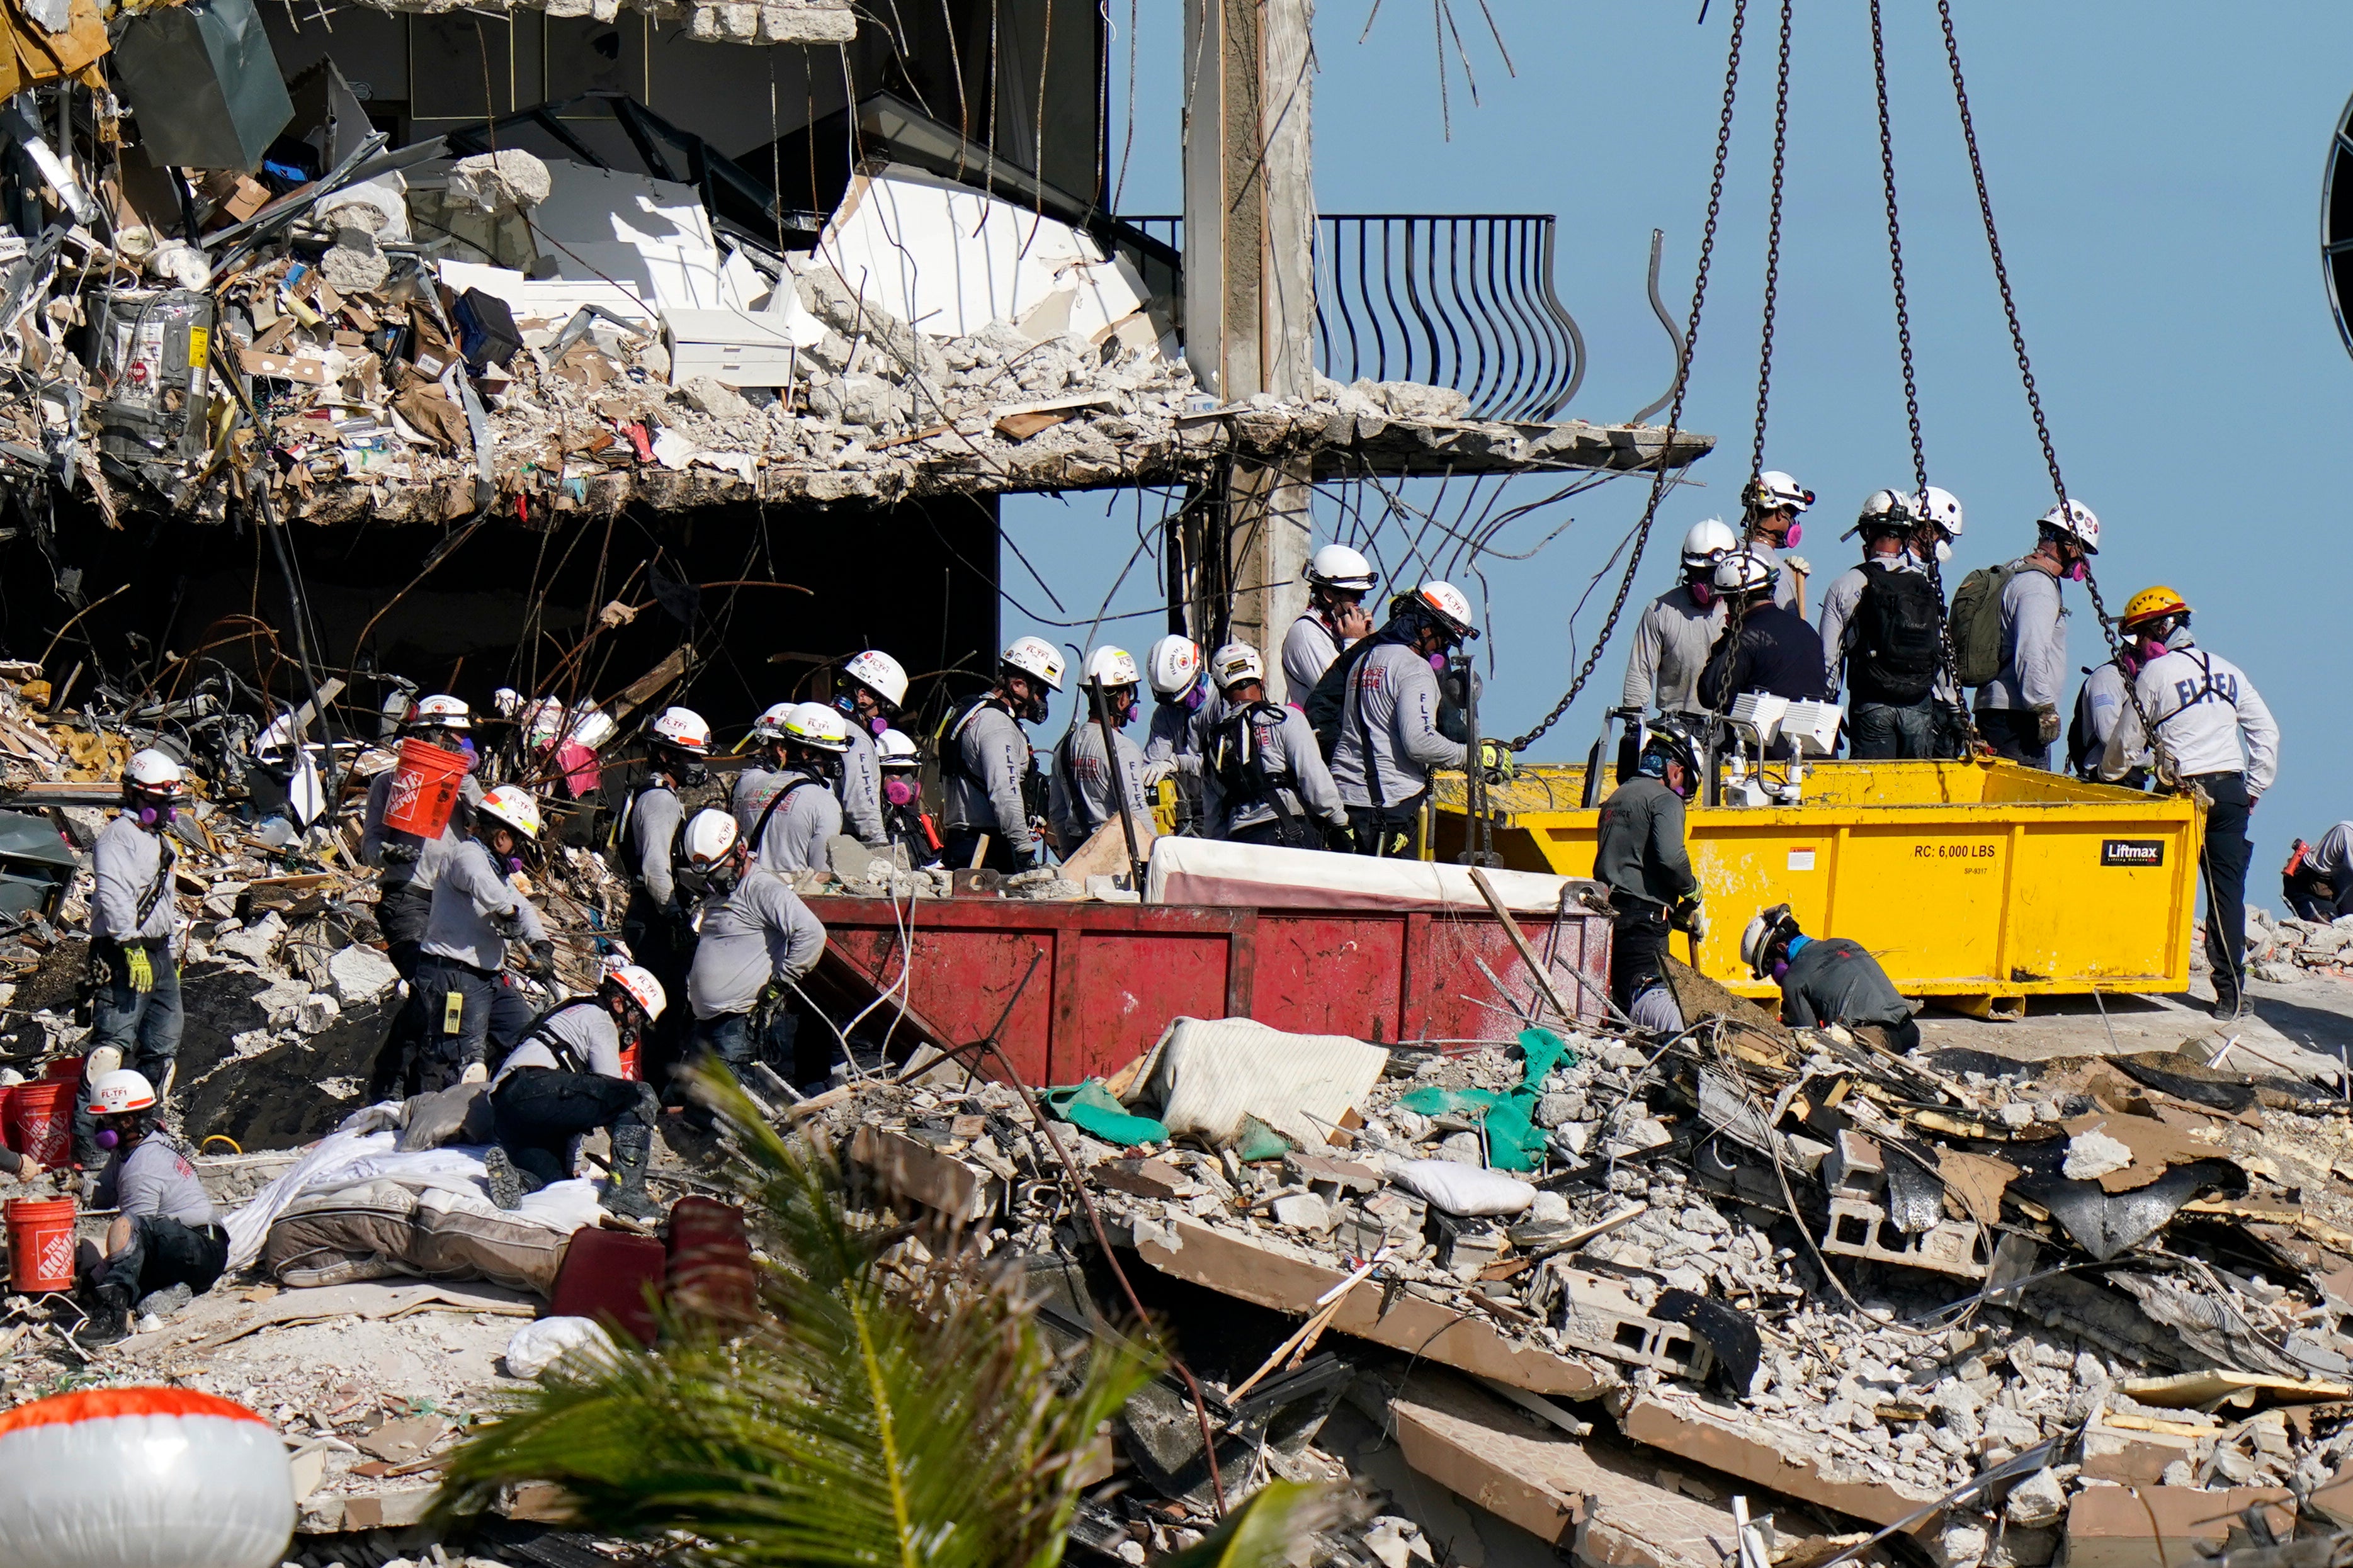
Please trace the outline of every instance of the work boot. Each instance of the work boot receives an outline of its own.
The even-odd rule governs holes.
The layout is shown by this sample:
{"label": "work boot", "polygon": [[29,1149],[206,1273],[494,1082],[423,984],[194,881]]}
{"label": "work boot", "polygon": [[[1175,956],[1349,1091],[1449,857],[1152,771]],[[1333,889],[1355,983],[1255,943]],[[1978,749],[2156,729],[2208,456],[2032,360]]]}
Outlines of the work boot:
{"label": "work boot", "polygon": [[640,1123],[622,1122],[611,1128],[612,1173],[602,1198],[603,1206],[617,1215],[651,1224],[662,1215],[662,1206],[649,1196],[646,1184],[653,1141],[652,1129]]}
{"label": "work boot", "polygon": [[101,1287],[89,1292],[85,1302],[86,1317],[72,1337],[87,1349],[116,1344],[130,1335],[132,1322],[130,1306],[124,1293],[111,1288]]}
{"label": "work boot", "polygon": [[526,1189],[522,1175],[502,1146],[492,1144],[484,1156],[490,1194],[492,1202],[499,1209],[511,1211],[517,1208]]}

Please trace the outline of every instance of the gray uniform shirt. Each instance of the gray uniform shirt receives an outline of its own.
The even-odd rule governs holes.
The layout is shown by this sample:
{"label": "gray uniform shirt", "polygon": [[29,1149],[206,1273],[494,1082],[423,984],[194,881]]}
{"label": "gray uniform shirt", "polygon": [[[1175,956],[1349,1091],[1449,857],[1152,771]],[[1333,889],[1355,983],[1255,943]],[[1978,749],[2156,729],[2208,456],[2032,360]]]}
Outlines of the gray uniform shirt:
{"label": "gray uniform shirt", "polygon": [[[2168,650],[2142,668],[2135,682],[2140,708],[2158,730],[2178,773],[2184,778],[2223,773],[2243,773],[2245,789],[2253,796],[2268,792],[2276,777],[2281,733],[2274,715],[2242,670],[2226,659],[2199,647],[2185,628],[2176,632]],[[2154,765],[2140,713],[2127,704],[2120,713],[2101,764],[2103,778],[2119,780],[2134,767]]]}
{"label": "gray uniform shirt", "polygon": [[1874,958],[1859,942],[1833,937],[1810,940],[1796,952],[1781,983],[1784,1022],[1796,1027],[1831,1024],[1889,1026],[1909,1020],[1912,1012]]}
{"label": "gray uniform shirt", "polygon": [[[1268,773],[1291,778],[1292,787],[1278,786],[1272,794],[1293,818],[1315,816],[1343,829],[1348,826],[1345,808],[1303,710],[1283,706],[1274,710],[1281,716],[1271,720],[1262,712],[1249,721]],[[1204,775],[1217,837],[1230,837],[1234,832],[1263,824],[1279,816],[1274,798],[1227,797],[1214,773]]]}
{"label": "gray uniform shirt", "polygon": [[111,1157],[100,1179],[96,1199],[98,1207],[118,1207],[127,1216],[157,1215],[196,1228],[214,1223],[215,1211],[190,1162],[165,1134],[150,1131],[129,1153]]}
{"label": "gray uniform shirt", "polygon": [[[1828,697],[1835,701],[1842,688],[1844,665],[1853,633],[1852,619],[1868,584],[1869,575],[1863,564],[1857,564],[1834,580],[1823,593],[1816,623],[1824,647]],[[1919,564],[1907,551],[1894,555],[1872,558],[1895,570],[1919,572]]]}
{"label": "gray uniform shirt", "polygon": [[2021,565],[2006,582],[2001,595],[2002,666],[1993,681],[1977,689],[1974,705],[1980,710],[2052,708],[2054,711],[2064,694],[2066,658],[2065,610],[2059,583],[2052,575],[2032,565]]}
{"label": "gray uniform shirt", "polygon": [[1656,598],[1638,619],[1621,696],[1621,706],[1646,710],[1655,701],[1659,712],[1699,713],[1705,710],[1696,697],[1696,686],[1710,652],[1728,616],[1727,605],[1716,595],[1703,611],[1685,584]]}
{"label": "gray uniform shirt", "polygon": [[434,890],[422,953],[451,959],[480,970],[495,971],[503,967],[508,944],[494,920],[502,916],[519,923],[524,946],[547,939],[537,910],[498,872],[485,846],[470,838],[446,856]]}
{"label": "gray uniform shirt", "polygon": [[682,804],[674,790],[664,784],[647,788],[635,796],[630,809],[628,865],[633,875],[657,906],[667,907],[674,900],[673,848],[683,816]]}
{"label": "gray uniform shirt", "polygon": [[2076,717],[2082,742],[2071,759],[2081,775],[2094,778],[2127,700],[2123,672],[2112,660],[2088,670],[2077,698]]}
{"label": "gray uniform shirt", "polygon": [[1798,577],[1789,563],[1793,559],[1803,563],[1804,557],[1793,557],[1786,551],[1775,549],[1761,539],[1743,544],[1744,551],[1778,566],[1779,571],[1773,601],[1781,607],[1798,613]]}
{"label": "gray uniform shirt", "polygon": [[[1090,720],[1075,726],[1056,747],[1050,787],[1049,816],[1065,856],[1076,851],[1096,829],[1119,814],[1100,728]],[[1145,754],[1120,729],[1113,729],[1119,781],[1130,812],[1139,823],[1150,823],[1150,809],[1144,794]]]}
{"label": "gray uniform shirt", "polygon": [[688,999],[695,1018],[705,1019],[750,1011],[770,981],[795,982],[813,969],[823,952],[827,936],[821,924],[783,879],[754,868],[729,895],[706,900],[698,909],[699,938],[688,976]]}
{"label": "gray uniform shirt", "polygon": [[1696,892],[1699,886],[1684,845],[1684,803],[1659,779],[1641,774],[1620,786],[1603,805],[1599,817],[1595,878],[1618,891],[1661,905],[1671,905]]}
{"label": "gray uniform shirt", "polygon": [[741,830],[748,835],[776,788],[778,775],[774,770],[748,765],[739,773],[730,794],[730,810],[736,818]]}
{"label": "gray uniform shirt", "polygon": [[1427,790],[1432,768],[1465,766],[1467,746],[1446,739],[1436,727],[1440,697],[1437,677],[1425,657],[1404,644],[1383,643],[1366,651],[1349,670],[1344,710],[1330,770],[1344,803],[1355,806],[1395,805]]}
{"label": "gray uniform shirt", "polygon": [[2307,849],[2303,864],[2316,876],[2337,885],[2353,866],[2353,821],[2337,823]]}
{"label": "gray uniform shirt", "polygon": [[977,831],[999,835],[1017,857],[1032,854],[1036,845],[1022,793],[1023,776],[1030,765],[1031,748],[1018,722],[997,702],[985,701],[973,708],[948,738],[962,765],[943,767],[946,825],[950,832]]}
{"label": "gray uniform shirt", "polygon": [[1181,701],[1155,703],[1148,724],[1144,756],[1163,778],[1172,772],[1182,779],[1199,777],[1207,728],[1201,723],[1202,716],[1223,706],[1214,694],[1209,694],[1198,710]]}
{"label": "gray uniform shirt", "polygon": [[890,844],[882,819],[880,763],[875,739],[865,726],[865,721],[852,714],[848,720],[851,747],[842,758],[834,790],[849,831],[870,848],[885,849]]}
{"label": "gray uniform shirt", "polygon": [[1281,648],[1281,662],[1288,695],[1293,703],[1302,703],[1345,646],[1319,616],[1312,612],[1298,616],[1287,631]]}
{"label": "gray uniform shirt", "polygon": [[[379,773],[371,783],[364,817],[361,858],[365,865],[382,868],[380,889],[388,892],[405,887],[417,894],[430,893],[440,858],[416,835],[385,826],[384,820],[395,769]],[[470,771],[460,779],[459,796],[466,807],[478,806],[484,795],[483,788]],[[435,844],[446,849],[459,842],[459,814],[454,811]],[[420,852],[414,860],[385,861],[383,852],[388,844],[417,847]]]}
{"label": "gray uniform shirt", "polygon": [[770,775],[771,794],[788,791],[772,813],[754,851],[760,868],[781,874],[830,867],[827,842],[842,829],[843,807],[825,781],[796,767]]}
{"label": "gray uniform shirt", "polygon": [[[177,850],[166,846],[162,834],[146,830],[129,812],[117,816],[98,837],[92,853],[94,881],[90,925],[95,937],[118,943],[162,941],[171,934],[179,912],[171,885],[170,866],[177,860]],[[142,918],[139,909],[161,875],[163,889]]]}
{"label": "gray uniform shirt", "polygon": [[[619,1031],[608,1007],[598,1000],[561,1007],[511,1053],[491,1082],[492,1087],[520,1068],[533,1067],[559,1070],[581,1070],[615,1079],[623,1078]],[[550,1038],[562,1045],[579,1067],[565,1063],[549,1043]]]}

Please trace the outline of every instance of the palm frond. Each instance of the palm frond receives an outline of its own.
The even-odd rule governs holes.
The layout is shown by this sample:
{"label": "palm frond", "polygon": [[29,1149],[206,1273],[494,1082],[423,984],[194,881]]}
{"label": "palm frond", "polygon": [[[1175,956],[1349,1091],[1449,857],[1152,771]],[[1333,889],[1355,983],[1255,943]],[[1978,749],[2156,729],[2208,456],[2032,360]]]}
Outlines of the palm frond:
{"label": "palm frond", "polygon": [[1340,1498],[1327,1488],[1278,1479],[1270,1482],[1232,1510],[1217,1530],[1194,1545],[1162,1559],[1156,1568],[1283,1568],[1295,1543],[1306,1535],[1335,1522],[1343,1513]]}
{"label": "palm frond", "polygon": [[711,1563],[857,1564],[864,1568],[937,1568],[1055,1561],[1080,1490],[1075,1460],[1154,1367],[1150,1353],[1108,1333],[1079,1354],[1058,1353],[1013,1285],[949,1266],[896,1283],[841,1202],[840,1176],[828,1161],[783,1142],[726,1079],[713,1079],[703,1089],[734,1127],[760,1243],[776,1263],[765,1272],[763,1321],[733,1341],[672,1322],[658,1349],[565,1363],[550,1385],[522,1396],[510,1415],[459,1448],[445,1476],[444,1510],[480,1506],[501,1483],[543,1479],[565,1487],[582,1527],[615,1536],[691,1531]]}

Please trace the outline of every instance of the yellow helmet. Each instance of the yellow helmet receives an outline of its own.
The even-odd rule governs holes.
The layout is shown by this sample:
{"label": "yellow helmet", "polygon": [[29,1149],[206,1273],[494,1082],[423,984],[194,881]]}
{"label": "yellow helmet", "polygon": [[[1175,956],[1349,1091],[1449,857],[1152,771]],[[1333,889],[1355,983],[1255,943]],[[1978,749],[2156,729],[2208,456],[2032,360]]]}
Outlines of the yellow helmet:
{"label": "yellow helmet", "polygon": [[2127,603],[2118,625],[2130,629],[2138,623],[2168,615],[2190,613],[2190,607],[2175,590],[2161,584],[2148,587],[2135,595]]}

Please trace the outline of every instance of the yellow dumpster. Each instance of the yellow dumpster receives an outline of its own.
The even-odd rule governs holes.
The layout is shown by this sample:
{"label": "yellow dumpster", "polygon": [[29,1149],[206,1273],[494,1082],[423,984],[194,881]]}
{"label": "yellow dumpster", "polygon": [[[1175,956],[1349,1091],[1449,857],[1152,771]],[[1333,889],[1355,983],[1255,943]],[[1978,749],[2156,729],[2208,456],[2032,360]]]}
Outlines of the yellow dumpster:
{"label": "yellow dumpster", "polygon": [[[1863,942],[1902,992],[1988,1016],[2021,1016],[2028,994],[2186,990],[2202,820],[2190,798],[2153,796],[2000,762],[1829,762],[1811,765],[1798,806],[1690,808],[1686,839],[1712,924],[1698,967],[1744,995],[1774,995],[1774,986],[1753,980],[1737,955],[1741,930],[1758,908],[1787,901],[1807,931]],[[1495,849],[1508,867],[1590,877],[1599,810],[1583,808],[1583,766],[1535,766],[1489,791]],[[1432,839],[1435,858],[1451,860],[1464,847],[1464,779],[1457,773],[1438,779]]]}

